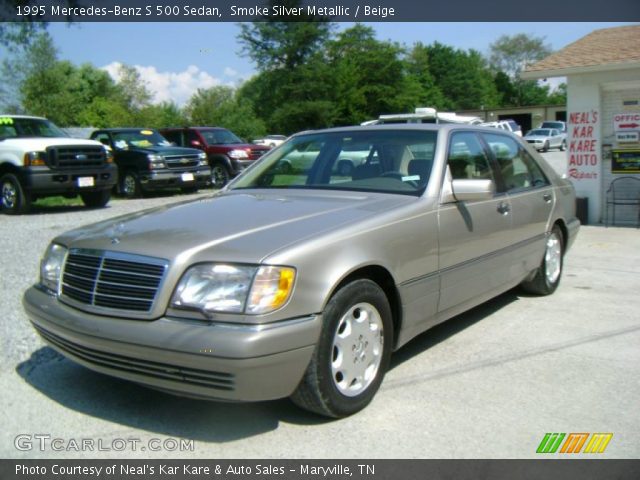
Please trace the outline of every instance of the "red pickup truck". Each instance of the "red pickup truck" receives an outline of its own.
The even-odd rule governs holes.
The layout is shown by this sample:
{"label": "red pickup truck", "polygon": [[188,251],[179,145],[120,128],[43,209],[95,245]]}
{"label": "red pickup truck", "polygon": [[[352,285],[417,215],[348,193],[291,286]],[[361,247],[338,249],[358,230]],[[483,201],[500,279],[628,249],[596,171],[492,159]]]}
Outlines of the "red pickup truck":
{"label": "red pickup truck", "polygon": [[266,146],[246,143],[230,131],[220,127],[185,127],[183,128],[169,128],[160,130],[161,134],[168,140],[180,146],[200,149],[206,152],[212,172],[212,183],[214,188],[222,188],[228,181],[254,162],[270,149]]}

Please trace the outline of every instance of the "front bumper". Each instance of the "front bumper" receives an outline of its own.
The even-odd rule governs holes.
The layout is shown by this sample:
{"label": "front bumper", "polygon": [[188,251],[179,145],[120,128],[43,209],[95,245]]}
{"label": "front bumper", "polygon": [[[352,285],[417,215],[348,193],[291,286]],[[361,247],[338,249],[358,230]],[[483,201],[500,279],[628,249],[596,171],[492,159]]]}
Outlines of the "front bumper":
{"label": "front bumper", "polygon": [[291,395],[300,381],[310,360],[320,333],[322,316],[316,315],[260,326],[213,324],[163,317],[153,321],[127,320],[93,315],[70,307],[62,303],[54,296],[35,286],[27,290],[23,298],[23,305],[34,327],[51,346],[72,360],[94,370],[180,395],[201,398],[241,401],[257,401],[281,398]]}
{"label": "front bumper", "polygon": [[[24,169],[24,176],[26,189],[34,195],[52,195],[75,194],[86,192],[106,190],[111,189],[117,182],[117,168],[115,164],[108,164],[99,168],[84,169],[54,170],[47,167],[29,167]],[[79,186],[79,179],[89,177],[93,178],[93,186],[83,187]]]}
{"label": "front bumper", "polygon": [[[159,170],[148,172],[141,176],[140,180],[142,185],[145,190],[158,190],[172,188],[205,188],[211,184],[211,169],[207,166],[197,169],[180,171],[164,170]],[[194,180],[185,180],[184,174],[191,174]]]}

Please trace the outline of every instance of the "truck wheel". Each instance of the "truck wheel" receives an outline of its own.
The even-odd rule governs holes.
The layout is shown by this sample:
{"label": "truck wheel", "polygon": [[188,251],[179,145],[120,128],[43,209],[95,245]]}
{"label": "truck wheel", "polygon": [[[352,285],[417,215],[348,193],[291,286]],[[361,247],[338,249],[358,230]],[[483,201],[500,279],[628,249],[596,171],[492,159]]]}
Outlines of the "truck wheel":
{"label": "truck wheel", "polygon": [[225,186],[228,182],[230,178],[230,175],[225,165],[220,162],[214,162],[211,167],[211,175],[212,185],[214,189],[219,189]]}
{"label": "truck wheel", "polygon": [[329,301],[323,313],[324,324],[312,358],[304,377],[291,398],[298,406],[325,416],[337,418],[348,416],[361,410],[372,400],[382,381],[389,364],[392,346],[393,330],[391,309],[385,293],[374,281],[361,279],[352,282],[340,289]]}
{"label": "truck wheel", "polygon": [[23,214],[29,211],[31,201],[30,196],[22,187],[17,177],[13,174],[7,173],[0,178],[0,199],[2,211],[6,214],[14,215],[15,214]]}
{"label": "truck wheel", "polygon": [[86,207],[91,208],[101,208],[105,206],[109,202],[111,194],[110,190],[100,190],[91,192],[81,193],[82,200]]}
{"label": "truck wheel", "polygon": [[141,187],[138,175],[133,171],[126,171],[120,181],[120,193],[126,198],[138,198],[141,194]]}

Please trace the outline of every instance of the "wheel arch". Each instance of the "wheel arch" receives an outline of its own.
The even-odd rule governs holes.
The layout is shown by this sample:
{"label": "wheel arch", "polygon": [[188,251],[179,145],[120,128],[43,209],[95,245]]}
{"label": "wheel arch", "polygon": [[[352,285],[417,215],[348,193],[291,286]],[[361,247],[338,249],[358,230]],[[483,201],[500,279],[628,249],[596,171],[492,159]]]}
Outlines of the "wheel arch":
{"label": "wheel arch", "polygon": [[399,333],[402,323],[402,306],[400,294],[397,288],[393,277],[389,271],[385,267],[378,265],[370,265],[360,267],[346,274],[332,289],[325,302],[325,306],[329,301],[341,288],[355,280],[366,279],[370,280],[377,284],[384,292],[389,302],[392,314],[393,334],[393,350],[396,347]]}

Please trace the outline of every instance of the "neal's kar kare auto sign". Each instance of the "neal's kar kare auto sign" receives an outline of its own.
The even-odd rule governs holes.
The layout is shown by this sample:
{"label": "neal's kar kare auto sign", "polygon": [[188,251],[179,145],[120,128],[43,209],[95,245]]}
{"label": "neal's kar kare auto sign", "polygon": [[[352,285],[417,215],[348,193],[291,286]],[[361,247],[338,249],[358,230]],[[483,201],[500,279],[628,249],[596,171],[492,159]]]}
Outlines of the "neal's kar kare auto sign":
{"label": "neal's kar kare auto sign", "polygon": [[599,111],[595,109],[590,110],[569,112],[568,138],[568,173],[570,178],[576,183],[576,188],[586,186],[585,183],[593,183],[598,181],[600,169],[600,118]]}

